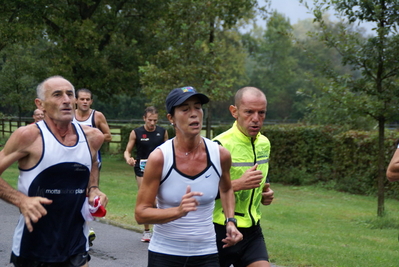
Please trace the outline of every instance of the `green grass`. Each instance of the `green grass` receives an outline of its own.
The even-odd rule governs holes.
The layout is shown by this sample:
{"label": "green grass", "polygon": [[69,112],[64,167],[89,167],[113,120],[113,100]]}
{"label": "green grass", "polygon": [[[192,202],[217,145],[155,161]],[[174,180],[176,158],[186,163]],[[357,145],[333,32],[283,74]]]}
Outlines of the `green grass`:
{"label": "green grass", "polygon": [[[385,208],[387,215],[382,218],[377,218],[377,202],[376,197],[360,196],[331,191],[316,187],[303,187],[285,186],[278,184],[271,184],[276,196],[271,206],[263,206],[263,217],[261,222],[271,261],[279,266],[294,267],[318,267],[322,266],[331,267],[348,267],[367,266],[380,267],[399,266],[399,244],[398,240],[399,218],[399,204],[396,200],[386,199]],[[121,155],[104,156],[103,167],[101,174],[101,188],[109,197],[108,211],[106,219],[113,223],[120,224],[135,229],[140,229],[134,219],[134,211],[137,189],[133,168],[127,165]],[[17,173],[16,165],[14,165],[4,173],[3,177],[13,185],[16,185]]]}
{"label": "green grass", "polygon": [[275,199],[272,205],[263,208],[263,215],[262,226],[272,263],[284,266],[340,266],[344,267],[367,266],[380,267],[399,266],[398,241],[399,205],[397,201],[386,199],[385,208],[388,214],[383,219],[377,219],[377,200],[373,197],[360,196],[326,190],[314,187],[297,187],[274,184],[272,187],[275,192]]}

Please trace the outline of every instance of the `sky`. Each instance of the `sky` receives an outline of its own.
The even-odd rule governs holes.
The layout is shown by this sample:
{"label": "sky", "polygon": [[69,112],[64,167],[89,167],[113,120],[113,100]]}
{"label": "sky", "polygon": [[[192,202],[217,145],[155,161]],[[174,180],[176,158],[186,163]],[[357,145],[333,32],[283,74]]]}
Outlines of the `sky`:
{"label": "sky", "polygon": [[[304,5],[299,3],[299,0],[271,0],[271,9],[276,10],[280,13],[283,14],[290,19],[291,25],[296,24],[300,20],[310,18],[314,18],[313,15],[309,11]],[[366,28],[367,32],[371,32],[372,24],[362,24],[362,27]],[[266,21],[258,20],[258,25],[266,29]],[[258,0],[259,6],[265,6],[265,1],[263,0]],[[313,0],[307,0],[308,6],[312,6]]]}
{"label": "sky", "polygon": [[[300,20],[308,18],[313,18],[313,16],[302,3],[301,5],[298,0],[271,0],[271,8],[276,10],[280,13],[284,14],[290,19],[290,23],[295,24]],[[258,0],[259,4],[264,5],[264,1],[262,0]]]}

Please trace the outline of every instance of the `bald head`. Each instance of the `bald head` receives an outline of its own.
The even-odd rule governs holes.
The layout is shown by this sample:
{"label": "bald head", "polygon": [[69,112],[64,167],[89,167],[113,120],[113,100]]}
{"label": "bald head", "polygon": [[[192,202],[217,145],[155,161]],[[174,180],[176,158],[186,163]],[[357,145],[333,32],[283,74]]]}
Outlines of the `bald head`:
{"label": "bald head", "polygon": [[44,100],[45,98],[45,92],[46,86],[51,86],[60,82],[64,83],[68,83],[72,88],[74,92],[75,91],[74,86],[67,80],[64,77],[60,76],[56,75],[58,76],[53,76],[46,79],[41,83],[38,85],[36,90],[37,94],[37,98],[41,99],[39,100]]}
{"label": "bald head", "polygon": [[266,100],[266,97],[264,93],[259,89],[255,87],[243,87],[236,92],[235,99],[235,105],[238,109],[240,105],[245,94],[246,95],[251,95]]}

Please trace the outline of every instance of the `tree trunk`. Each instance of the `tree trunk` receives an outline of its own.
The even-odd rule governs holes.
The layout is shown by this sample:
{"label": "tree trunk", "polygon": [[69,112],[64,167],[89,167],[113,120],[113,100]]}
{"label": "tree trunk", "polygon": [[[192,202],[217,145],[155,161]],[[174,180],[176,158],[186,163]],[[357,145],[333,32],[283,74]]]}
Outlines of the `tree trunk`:
{"label": "tree trunk", "polygon": [[384,151],[385,151],[384,141],[385,119],[384,117],[380,117],[378,121],[379,130],[378,145],[378,179],[377,177],[378,185],[378,192],[377,194],[378,198],[378,202],[377,215],[380,217],[384,216],[384,193],[385,189],[384,186],[386,177],[385,172],[385,155]]}

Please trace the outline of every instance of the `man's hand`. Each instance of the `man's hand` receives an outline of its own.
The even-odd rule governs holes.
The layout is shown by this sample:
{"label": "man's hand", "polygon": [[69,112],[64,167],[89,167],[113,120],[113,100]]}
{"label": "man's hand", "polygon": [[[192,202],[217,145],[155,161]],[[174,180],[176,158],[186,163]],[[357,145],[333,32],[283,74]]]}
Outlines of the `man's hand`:
{"label": "man's hand", "polygon": [[232,181],[233,185],[234,191],[245,190],[256,188],[260,186],[263,177],[262,172],[263,171],[257,170],[256,171],[258,164],[256,164],[250,168],[244,172],[244,173],[239,179],[235,180]]}
{"label": "man's hand", "polygon": [[101,197],[100,198],[100,202],[102,206],[106,207],[108,202],[108,198],[105,193],[104,193],[98,188],[93,188],[89,191],[88,195],[89,199],[89,204],[93,206],[94,206],[94,198],[97,196]]}
{"label": "man's hand", "polygon": [[131,157],[127,159],[126,162],[128,165],[133,166],[135,165],[136,161],[133,157]]}
{"label": "man's hand", "polygon": [[39,220],[41,218],[47,214],[47,210],[42,206],[44,205],[48,205],[52,203],[53,201],[49,199],[41,197],[31,197],[25,196],[21,201],[21,203],[19,207],[20,211],[24,217],[25,219],[25,223],[29,232],[32,232],[33,230],[32,222],[36,224]]}
{"label": "man's hand", "polygon": [[263,188],[262,193],[262,198],[261,203],[264,205],[270,205],[274,198],[274,191],[270,188],[270,184],[268,183],[266,183]]}
{"label": "man's hand", "polygon": [[232,246],[239,242],[243,239],[243,235],[238,230],[234,224],[235,223],[229,222],[228,222],[226,226],[226,238],[221,240],[223,243],[227,243],[222,247],[224,248]]}

